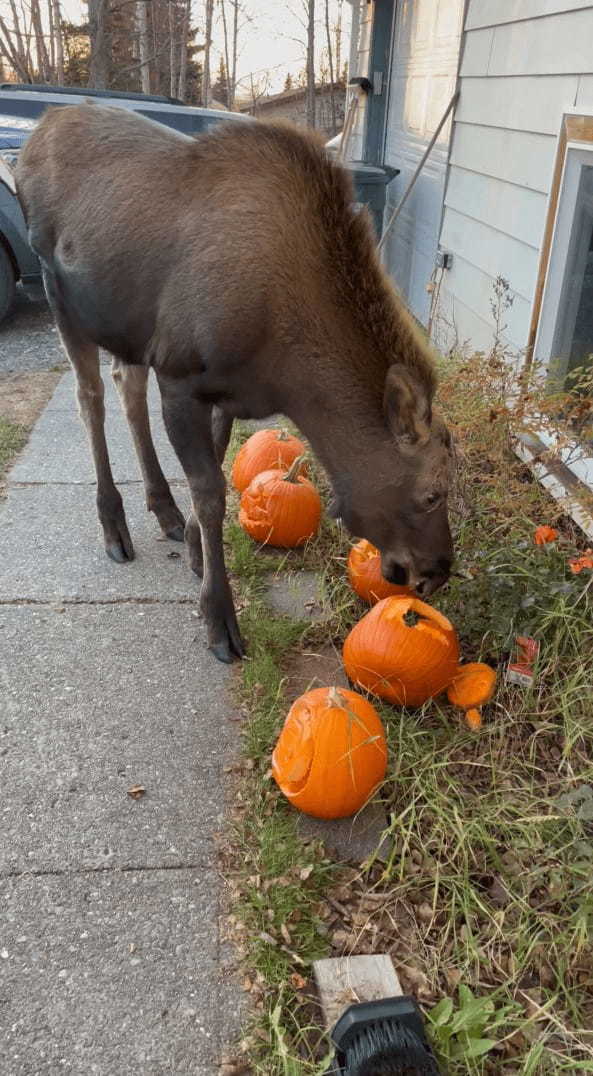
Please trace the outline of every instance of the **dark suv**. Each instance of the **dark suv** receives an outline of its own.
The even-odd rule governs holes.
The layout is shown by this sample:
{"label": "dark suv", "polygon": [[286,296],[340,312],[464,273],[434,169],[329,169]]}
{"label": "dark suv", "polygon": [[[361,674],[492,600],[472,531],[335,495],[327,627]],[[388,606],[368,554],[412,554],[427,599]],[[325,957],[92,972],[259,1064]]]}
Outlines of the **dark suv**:
{"label": "dark suv", "polygon": [[17,280],[31,293],[39,293],[41,278],[39,263],[28,243],[27,232],[21,209],[17,199],[12,171],[20,149],[46,108],[81,103],[90,98],[106,98],[109,105],[129,109],[190,136],[200,134],[213,124],[223,121],[250,122],[250,117],[226,111],[191,107],[169,97],[40,85],[16,84],[0,84],[0,322],[6,316],[12,306]]}

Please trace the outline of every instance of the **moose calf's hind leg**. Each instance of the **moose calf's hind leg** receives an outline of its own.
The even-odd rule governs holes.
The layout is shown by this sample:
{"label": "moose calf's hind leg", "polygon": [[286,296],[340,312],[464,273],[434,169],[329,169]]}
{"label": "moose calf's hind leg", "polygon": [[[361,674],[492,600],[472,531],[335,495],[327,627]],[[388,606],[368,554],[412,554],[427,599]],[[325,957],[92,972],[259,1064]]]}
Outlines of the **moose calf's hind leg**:
{"label": "moose calf's hind leg", "polygon": [[154,513],[164,534],[171,539],[183,542],[185,521],[173,498],[170,488],[161,468],[152,439],[147,402],[147,386],[149,370],[145,367],[128,365],[114,357],[112,364],[112,374],[132,435],[144,482],[148,510]]}
{"label": "moose calf's hind leg", "polygon": [[106,552],[112,560],[121,563],[134,559],[134,551],[127,525],[121,496],[114,483],[104,431],[105,410],[104,405],[104,387],[100,372],[98,348],[72,331],[62,318],[57,318],[59,331],[64,348],[75,371],[77,380],[77,396],[81,415],[86,427],[91,447],[97,479],[97,507],[99,519],[103,529]]}
{"label": "moose calf's hind leg", "polygon": [[200,606],[205,620],[208,637],[208,645],[218,660],[229,663],[236,657],[243,657],[244,651],[225,567],[222,533],[225,509],[225,479],[215,451],[212,428],[212,408],[191,394],[195,387],[191,378],[173,379],[159,375],[159,382],[163,403],[163,413],[168,435],[186,474],[191,492],[193,509],[185,532],[192,565],[195,569],[202,550],[203,556],[203,581],[200,596]]}

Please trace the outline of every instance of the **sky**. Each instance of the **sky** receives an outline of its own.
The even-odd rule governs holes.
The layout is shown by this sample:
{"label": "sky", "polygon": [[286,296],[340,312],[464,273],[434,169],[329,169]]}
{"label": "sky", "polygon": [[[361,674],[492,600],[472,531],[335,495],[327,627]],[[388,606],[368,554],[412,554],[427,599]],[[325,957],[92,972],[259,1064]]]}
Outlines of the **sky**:
{"label": "sky", "polygon": [[[244,0],[239,42],[238,75],[247,89],[249,83],[248,74],[269,72],[269,93],[282,90],[287,72],[295,76],[305,67],[305,32],[301,21],[303,17],[303,0]],[[212,70],[215,76],[223,46],[223,37],[218,2],[215,7],[217,13],[213,33],[213,45]],[[318,57],[325,42],[325,0],[317,0],[317,22],[316,31]],[[81,0],[62,0],[62,9],[65,16],[75,22],[82,20],[84,7]],[[351,5],[345,0],[342,7],[343,31],[342,53],[345,61],[348,56],[349,22],[351,15]],[[194,25],[203,26],[203,0],[194,0],[192,11]],[[336,0],[330,0],[330,22],[334,23],[338,5]]]}

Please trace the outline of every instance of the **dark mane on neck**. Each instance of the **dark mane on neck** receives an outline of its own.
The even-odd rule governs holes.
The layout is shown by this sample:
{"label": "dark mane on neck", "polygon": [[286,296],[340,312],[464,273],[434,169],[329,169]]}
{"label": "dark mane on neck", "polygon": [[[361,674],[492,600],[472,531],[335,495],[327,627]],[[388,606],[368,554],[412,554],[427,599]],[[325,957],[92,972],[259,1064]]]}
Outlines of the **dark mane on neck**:
{"label": "dark mane on neck", "polygon": [[414,373],[430,399],[434,391],[436,378],[430,345],[399,296],[380,262],[368,211],[354,211],[354,189],[349,173],[338,163],[331,160],[318,135],[287,124],[258,122],[250,124],[222,124],[198,139],[199,153],[211,146],[218,161],[231,163],[247,177],[258,175],[262,193],[267,190],[271,201],[284,206],[284,220],[291,219],[299,235],[307,240],[300,248],[301,257],[316,251],[315,269],[322,276],[323,288],[333,287],[334,300],[348,311],[363,339],[369,340],[376,361],[382,364],[402,363]]}
{"label": "dark mane on neck", "polygon": [[303,195],[321,226],[320,230],[325,242],[325,253],[337,278],[342,300],[355,316],[363,334],[371,337],[378,353],[384,357],[386,366],[396,362],[401,363],[414,372],[431,399],[434,392],[436,379],[431,347],[402,300],[380,262],[370,216],[366,209],[356,213],[353,207],[355,196],[352,180],[346,169],[331,158],[316,135],[280,125],[270,125],[268,129],[277,148],[281,147],[290,159],[295,180],[299,172],[303,179]]}

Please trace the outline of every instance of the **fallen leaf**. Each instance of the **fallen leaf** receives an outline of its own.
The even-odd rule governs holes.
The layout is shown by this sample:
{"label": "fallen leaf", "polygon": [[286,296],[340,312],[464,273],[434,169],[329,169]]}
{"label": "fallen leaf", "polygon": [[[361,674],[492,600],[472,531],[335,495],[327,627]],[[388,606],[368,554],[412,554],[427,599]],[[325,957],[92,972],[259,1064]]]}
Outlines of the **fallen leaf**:
{"label": "fallen leaf", "polygon": [[295,989],[300,990],[304,989],[306,985],[307,980],[297,972],[291,973],[290,980],[292,985]]}
{"label": "fallen leaf", "polygon": [[265,931],[261,931],[258,936],[261,940],[270,945],[276,947],[278,943],[274,937]]}
{"label": "fallen leaf", "polygon": [[140,784],[136,784],[129,788],[127,794],[133,799],[137,800],[143,797],[145,793],[145,787]]}
{"label": "fallen leaf", "polygon": [[309,878],[312,873],[314,869],[314,865],[310,865],[301,869],[299,872],[299,877],[301,881],[305,881]]}

